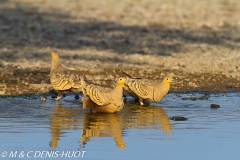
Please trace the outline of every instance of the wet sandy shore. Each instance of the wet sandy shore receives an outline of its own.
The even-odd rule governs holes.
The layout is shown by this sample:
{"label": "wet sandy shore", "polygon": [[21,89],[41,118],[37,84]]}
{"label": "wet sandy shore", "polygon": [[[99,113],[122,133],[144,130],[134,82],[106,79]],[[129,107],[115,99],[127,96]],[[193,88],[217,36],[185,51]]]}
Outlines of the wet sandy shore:
{"label": "wet sandy shore", "polygon": [[52,90],[49,79],[49,75],[51,64],[49,53],[54,50],[59,53],[62,64],[71,68],[79,68],[79,74],[83,74],[91,82],[108,86],[118,75],[116,70],[123,70],[133,76],[155,79],[161,79],[168,74],[177,78],[177,83],[173,84],[170,91],[175,92],[202,91],[207,92],[225,92],[233,89],[238,91],[239,85],[239,71],[240,57],[239,53],[240,43],[240,23],[239,19],[240,7],[240,2],[236,0],[222,1],[215,0],[209,1],[186,0],[182,1],[145,0],[124,0],[120,2],[112,0],[86,1],[54,1],[35,0],[37,1],[22,0],[22,2],[1,0],[0,13],[0,96],[48,93]]}

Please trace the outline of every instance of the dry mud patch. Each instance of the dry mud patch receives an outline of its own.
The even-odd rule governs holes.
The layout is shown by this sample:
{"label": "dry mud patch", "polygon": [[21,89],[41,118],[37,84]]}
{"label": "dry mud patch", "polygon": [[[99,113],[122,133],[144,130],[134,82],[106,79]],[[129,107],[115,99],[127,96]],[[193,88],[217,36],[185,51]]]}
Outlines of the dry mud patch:
{"label": "dry mud patch", "polygon": [[49,75],[51,64],[49,53],[53,51],[59,52],[62,65],[72,68],[79,68],[79,74],[83,74],[90,82],[107,86],[114,83],[115,78],[119,76],[116,71],[123,70],[133,76],[160,80],[167,75],[177,78],[177,83],[171,85],[171,92],[188,92],[192,91],[215,92],[224,92],[239,89],[240,39],[240,23],[239,19],[240,1],[236,0],[213,0],[209,1],[185,0],[181,1],[147,0],[128,0],[118,1],[110,0],[68,1],[24,0],[20,2],[12,0],[1,0],[0,15],[0,95],[5,96],[12,95],[35,94],[47,93],[52,90],[49,80]]}

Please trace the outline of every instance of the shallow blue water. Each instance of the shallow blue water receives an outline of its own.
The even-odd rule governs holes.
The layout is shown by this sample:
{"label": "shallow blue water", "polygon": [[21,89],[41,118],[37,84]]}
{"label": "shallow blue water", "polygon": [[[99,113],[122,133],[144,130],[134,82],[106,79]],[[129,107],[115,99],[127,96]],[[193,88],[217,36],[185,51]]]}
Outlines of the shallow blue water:
{"label": "shallow blue water", "polygon": [[[209,100],[182,100],[182,98],[191,96],[197,97],[202,95],[198,93],[191,94],[183,94],[179,97],[172,93],[166,96],[160,103],[151,103],[145,106],[141,106],[130,97],[126,103],[123,110],[117,114],[95,114],[82,110],[79,100],[75,100],[73,95],[69,95],[61,100],[60,103],[51,100],[50,95],[45,102],[41,102],[37,96],[8,98],[0,98],[0,155],[1,159],[29,159],[33,158],[42,159],[144,159],[233,159],[240,159],[240,113],[240,98],[237,93],[228,93],[227,96],[222,96],[222,93],[215,94],[211,94]],[[185,121],[175,121],[168,119],[174,116],[182,116],[189,119]],[[210,105],[214,103],[222,106],[217,109],[211,109]]]}

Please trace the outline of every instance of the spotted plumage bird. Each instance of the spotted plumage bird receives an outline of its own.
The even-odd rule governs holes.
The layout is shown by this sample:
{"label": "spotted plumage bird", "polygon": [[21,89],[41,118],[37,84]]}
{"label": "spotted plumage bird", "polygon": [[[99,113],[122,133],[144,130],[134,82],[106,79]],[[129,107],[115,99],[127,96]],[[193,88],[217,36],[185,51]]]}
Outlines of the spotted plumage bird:
{"label": "spotted plumage bird", "polygon": [[126,79],[124,78],[118,78],[117,81],[115,88],[111,89],[107,89],[100,86],[94,85],[92,84],[88,85],[81,77],[81,82],[83,93],[83,100],[82,98],[83,103],[83,107],[84,109],[88,109],[95,113],[97,112],[106,113],[114,113],[119,111],[123,108],[124,104],[122,97],[122,88],[124,84]]}
{"label": "spotted plumage bird", "polygon": [[50,74],[50,81],[53,88],[57,91],[58,91],[58,97],[54,100],[59,100],[62,96],[62,92],[65,91],[76,91],[76,90],[80,92],[81,90],[81,80],[78,74],[73,70],[68,69],[62,66],[59,61],[59,57],[57,53],[51,51],[50,56],[52,60],[52,64]]}
{"label": "spotted plumage bird", "polygon": [[129,76],[126,73],[127,77],[127,78],[123,88],[124,88],[123,94],[126,96],[131,96],[135,98],[135,99],[139,99],[139,103],[142,105],[144,104],[143,102],[144,100],[150,102],[158,102],[162,100],[166,95],[168,92],[169,91],[171,82],[173,82],[173,78],[169,77],[165,77],[162,81],[162,82],[154,80],[145,79],[141,78],[133,78]]}

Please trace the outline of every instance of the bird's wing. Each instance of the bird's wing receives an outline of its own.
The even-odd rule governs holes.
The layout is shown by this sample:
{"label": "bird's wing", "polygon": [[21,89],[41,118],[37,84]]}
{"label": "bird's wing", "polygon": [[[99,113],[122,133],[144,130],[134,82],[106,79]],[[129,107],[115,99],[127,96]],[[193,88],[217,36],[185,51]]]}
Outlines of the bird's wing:
{"label": "bird's wing", "polygon": [[110,92],[105,92],[107,91],[98,86],[94,85],[88,85],[86,88],[87,95],[88,95],[93,102],[100,106],[110,104],[111,102],[111,97],[109,93]]}
{"label": "bird's wing", "polygon": [[131,90],[137,95],[142,98],[145,99],[151,98],[153,94],[154,88],[150,80],[142,79],[129,79],[126,83]]}
{"label": "bird's wing", "polygon": [[71,88],[81,88],[81,85],[80,78],[77,74],[70,70],[66,69],[61,66],[60,66],[51,71],[50,78],[51,83],[54,89],[59,90],[67,90]]}

